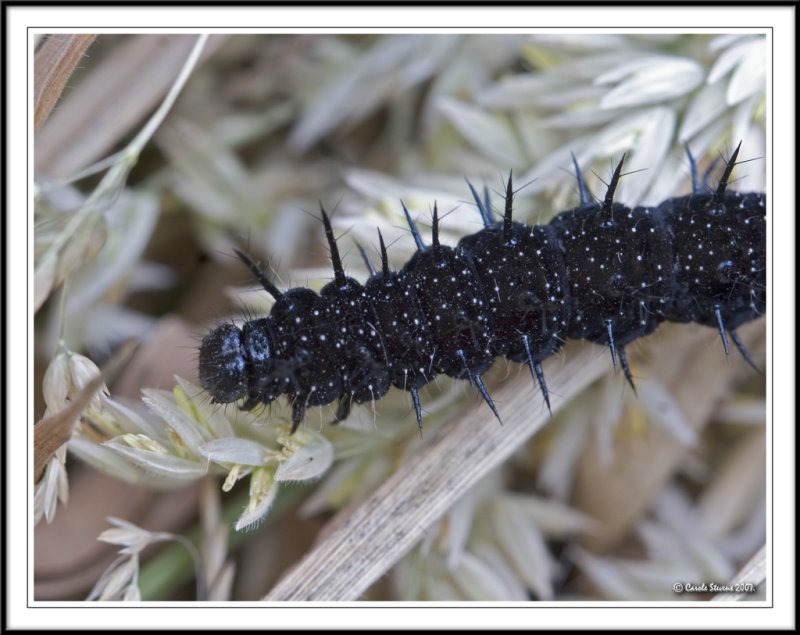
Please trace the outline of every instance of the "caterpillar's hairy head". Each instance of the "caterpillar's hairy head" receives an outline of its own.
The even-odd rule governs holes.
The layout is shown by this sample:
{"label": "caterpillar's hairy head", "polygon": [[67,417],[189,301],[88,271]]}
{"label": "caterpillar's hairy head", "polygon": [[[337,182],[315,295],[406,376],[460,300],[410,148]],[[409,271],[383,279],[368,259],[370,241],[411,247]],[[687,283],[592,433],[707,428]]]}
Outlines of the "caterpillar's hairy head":
{"label": "caterpillar's hairy head", "polygon": [[210,394],[213,402],[220,403],[229,403],[243,398],[248,392],[246,352],[243,346],[241,330],[231,323],[225,323],[212,330],[203,338],[199,353],[199,373],[201,384]]}

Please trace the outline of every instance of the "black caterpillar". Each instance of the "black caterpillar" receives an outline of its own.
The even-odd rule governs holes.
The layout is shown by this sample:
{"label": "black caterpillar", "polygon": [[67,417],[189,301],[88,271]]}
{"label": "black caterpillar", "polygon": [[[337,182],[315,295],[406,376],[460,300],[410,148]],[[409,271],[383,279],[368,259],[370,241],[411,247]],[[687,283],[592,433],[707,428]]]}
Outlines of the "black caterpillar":
{"label": "black caterpillar", "polygon": [[390,270],[386,247],[379,231],[382,266],[377,273],[361,250],[371,274],[365,285],[345,275],[328,215],[321,211],[335,278],[318,293],[304,287],[281,292],[247,255],[235,251],[276,301],[269,316],[246,321],[240,329],[226,322],[203,337],[199,360],[200,381],[214,402],[225,403],[246,399],[240,408],[248,410],[287,394],[293,406],[293,432],[302,420],[307,406],[325,405],[339,399],[336,421],[348,417],[352,404],[380,399],[392,385],[410,391],[418,423],[422,427],[419,389],[441,373],[472,382],[499,420],[498,412],[480,377],[499,355],[527,365],[551,408],[541,362],[560,349],[566,338],[583,339],[609,346],[615,369],[618,359],[628,381],[634,386],[624,346],[654,330],[662,321],[695,322],[719,329],[727,356],[729,335],[748,363],[755,367],[734,329],[764,313],[766,306],[766,194],[726,191],[739,151],[738,146],[728,161],[717,188],[708,187],[709,168],[701,184],[689,149],[693,193],[667,200],[657,206],[629,208],[613,200],[625,157],[617,164],[603,201],[593,200],[573,156],[581,205],[557,215],[549,224],[530,226],[512,220],[512,183],[509,175],[503,220],[495,222],[487,194],[483,202],[470,184],[485,228],[462,238],[455,249],[439,243],[439,215],[434,205],[431,245],[425,245],[406,208],[402,205],[418,250],[400,271]]}

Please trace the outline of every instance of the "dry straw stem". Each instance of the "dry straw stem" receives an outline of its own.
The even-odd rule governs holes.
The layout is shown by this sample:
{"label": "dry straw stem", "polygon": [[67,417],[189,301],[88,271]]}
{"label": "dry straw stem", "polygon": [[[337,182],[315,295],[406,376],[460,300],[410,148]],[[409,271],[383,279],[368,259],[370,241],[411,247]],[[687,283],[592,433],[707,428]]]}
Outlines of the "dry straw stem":
{"label": "dry straw stem", "polygon": [[34,128],[37,132],[46,120],[59,98],[68,80],[80,60],[88,48],[95,39],[96,35],[73,35],[55,34],[49,36],[36,55],[34,67]]}
{"label": "dry straw stem", "polygon": [[[767,563],[766,547],[764,545],[738,573],[729,584],[733,586],[740,584],[752,584],[758,587],[766,581]],[[748,598],[750,595],[743,593],[720,593],[712,597],[710,601],[719,602],[723,602],[740,601]]]}
{"label": "dry straw stem", "polygon": [[[426,446],[424,450],[405,464],[365,501],[344,519],[335,518],[330,522],[334,528],[320,544],[294,569],[288,573],[263,600],[270,601],[350,601],[358,599],[374,581],[383,575],[418,542],[430,525],[446,512],[459,498],[490,471],[498,466],[548,422],[550,417],[545,408],[539,408],[528,375],[521,371],[518,376],[492,392],[502,414],[504,426],[486,419],[485,405],[478,407],[471,405],[465,417],[450,421]],[[554,412],[608,370],[609,360],[606,352],[596,346],[576,342],[567,348],[565,361],[559,357],[549,359],[546,368]]]}
{"label": "dry straw stem", "polygon": [[89,382],[74,401],[70,405],[51,416],[41,420],[34,425],[34,468],[33,477],[34,483],[39,481],[48,462],[59,447],[69,441],[75,426],[83,411],[101,387],[125,365],[137,347],[137,342],[127,341],[120,348],[104,366],[100,373]]}

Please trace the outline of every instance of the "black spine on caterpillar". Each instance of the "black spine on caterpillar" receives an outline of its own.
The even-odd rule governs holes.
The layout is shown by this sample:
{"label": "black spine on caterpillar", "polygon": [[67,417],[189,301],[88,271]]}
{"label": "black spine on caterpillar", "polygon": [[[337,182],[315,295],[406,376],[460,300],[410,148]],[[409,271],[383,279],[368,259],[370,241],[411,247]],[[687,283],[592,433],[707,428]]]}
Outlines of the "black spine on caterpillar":
{"label": "black spine on caterpillar", "polygon": [[615,368],[618,359],[628,381],[634,386],[624,346],[654,330],[662,321],[695,322],[718,328],[728,355],[728,333],[747,361],[753,364],[734,329],[765,312],[766,306],[765,194],[727,191],[728,181],[739,153],[736,147],[715,190],[707,187],[708,172],[701,185],[690,153],[693,193],[652,207],[629,208],[613,200],[625,157],[617,165],[602,202],[595,202],[574,160],[581,205],[556,216],[549,224],[530,226],[512,220],[513,190],[509,175],[503,219],[496,223],[487,197],[482,201],[470,184],[485,229],[463,238],[455,248],[440,244],[438,210],[434,206],[432,240],[427,246],[403,205],[418,251],[399,272],[389,269],[387,249],[379,233],[382,267],[371,275],[364,285],[345,275],[329,219],[323,208],[322,216],[335,276],[319,294],[299,287],[281,293],[243,252],[236,252],[276,301],[269,316],[245,322],[241,329],[224,323],[205,336],[200,349],[199,378],[214,402],[227,403],[245,399],[241,407],[248,410],[287,394],[293,405],[293,431],[299,425],[308,406],[325,405],[339,399],[336,421],[348,416],[352,404],[380,399],[392,385],[410,391],[420,430],[423,422],[418,390],[440,374],[472,382],[499,420],[499,414],[481,379],[497,355],[528,365],[549,409],[550,403],[541,362],[558,350],[567,338],[586,339],[609,347]]}

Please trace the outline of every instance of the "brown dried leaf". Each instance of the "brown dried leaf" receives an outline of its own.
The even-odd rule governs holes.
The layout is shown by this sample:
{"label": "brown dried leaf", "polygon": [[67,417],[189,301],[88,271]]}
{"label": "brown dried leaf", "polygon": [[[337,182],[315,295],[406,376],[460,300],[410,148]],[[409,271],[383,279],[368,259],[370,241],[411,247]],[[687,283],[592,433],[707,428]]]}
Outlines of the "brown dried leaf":
{"label": "brown dried leaf", "polygon": [[46,120],[59,98],[70,76],[88,48],[97,36],[81,34],[54,34],[49,36],[45,42],[36,54],[34,65],[34,129],[38,130]]}
{"label": "brown dried leaf", "polygon": [[68,441],[72,434],[75,425],[84,409],[104,383],[102,372],[92,379],[69,406],[48,417],[41,420],[34,426],[34,482],[38,482],[42,475],[47,463],[59,447]]}

